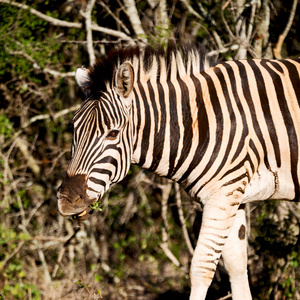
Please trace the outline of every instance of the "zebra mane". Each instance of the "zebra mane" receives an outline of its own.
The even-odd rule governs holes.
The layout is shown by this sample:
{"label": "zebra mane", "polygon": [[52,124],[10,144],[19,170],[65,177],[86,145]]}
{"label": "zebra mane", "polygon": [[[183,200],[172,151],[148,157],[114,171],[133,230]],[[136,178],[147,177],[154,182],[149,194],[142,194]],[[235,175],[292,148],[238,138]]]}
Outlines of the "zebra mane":
{"label": "zebra mane", "polygon": [[168,46],[164,48],[161,46],[153,46],[147,45],[146,47],[136,46],[110,50],[108,54],[98,59],[96,63],[88,69],[89,77],[89,82],[87,86],[89,93],[96,97],[114,86],[115,73],[120,65],[126,61],[130,61],[133,65],[135,76],[135,80],[150,80],[154,75],[158,81],[162,77],[170,79],[171,73],[182,76],[201,72],[215,65],[214,57],[208,55],[206,49],[201,45],[193,45],[183,44],[177,45],[173,42],[169,42]]}

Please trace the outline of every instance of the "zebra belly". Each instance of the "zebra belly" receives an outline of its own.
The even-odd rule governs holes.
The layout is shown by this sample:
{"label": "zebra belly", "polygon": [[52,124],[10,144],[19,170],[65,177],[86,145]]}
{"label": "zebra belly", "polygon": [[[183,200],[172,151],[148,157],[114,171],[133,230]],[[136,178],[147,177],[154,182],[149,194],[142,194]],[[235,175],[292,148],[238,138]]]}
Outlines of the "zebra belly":
{"label": "zebra belly", "polygon": [[266,168],[263,164],[259,169],[253,176],[249,184],[246,188],[245,193],[243,199],[243,203],[261,200],[275,199],[282,200],[293,200],[295,196],[295,189],[292,178],[290,172],[287,172],[286,169],[281,168],[274,171]]}

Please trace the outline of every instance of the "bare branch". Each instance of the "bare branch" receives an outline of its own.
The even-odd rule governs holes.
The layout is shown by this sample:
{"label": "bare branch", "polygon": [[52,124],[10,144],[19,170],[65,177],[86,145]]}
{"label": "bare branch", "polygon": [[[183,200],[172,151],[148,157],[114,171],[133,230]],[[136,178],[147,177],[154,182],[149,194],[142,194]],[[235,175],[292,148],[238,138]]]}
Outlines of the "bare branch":
{"label": "bare branch", "polygon": [[275,58],[280,59],[282,58],[281,53],[282,46],[283,42],[287,35],[291,27],[295,14],[298,0],[294,0],[293,3],[289,18],[288,22],[283,32],[279,37],[275,47],[273,50]]}
{"label": "bare branch", "polygon": [[178,184],[175,184],[175,193],[176,203],[178,211],[178,213],[182,229],[184,238],[188,249],[191,255],[193,255],[194,251],[194,250],[189,237],[186,225],[183,211],[182,206],[181,196],[180,192],[180,188]]}
{"label": "bare branch", "polygon": [[[256,37],[253,42],[253,50],[248,48],[250,55],[251,53],[253,57],[262,58],[272,58],[273,56],[272,48],[270,43],[268,43],[269,39],[269,35],[270,15],[270,8],[268,2],[268,0],[264,0],[262,5],[258,1],[257,6],[258,4],[258,10],[260,11],[259,16],[259,20],[256,25],[255,36]],[[254,34],[252,34],[252,37],[249,36],[249,41],[253,38]],[[264,53],[263,54],[263,49],[265,49]]]}
{"label": "bare branch", "polygon": [[110,15],[111,15],[114,20],[119,24],[126,33],[126,34],[130,35],[130,31],[128,29],[123,23],[110,9],[102,0],[98,0],[98,3],[100,3],[100,5],[106,9],[109,14]]}
{"label": "bare branch", "polygon": [[141,23],[141,21],[139,17],[135,2],[134,0],[124,0],[124,5],[126,9],[127,15],[131,23],[133,29],[137,37],[146,42],[146,38],[145,37],[146,35]]}
{"label": "bare branch", "polygon": [[168,29],[169,26],[168,21],[169,20],[167,12],[167,5],[166,0],[159,0],[158,2],[158,6],[156,10],[157,11],[155,15],[156,19],[156,25],[157,25],[165,29]]}
{"label": "bare branch", "polygon": [[81,13],[85,19],[86,28],[87,34],[87,49],[89,56],[90,65],[94,65],[96,59],[93,44],[92,29],[92,25],[91,16],[94,5],[96,0],[90,0],[87,5],[86,8],[85,12],[81,11]]}
{"label": "bare branch", "polygon": [[171,251],[168,246],[166,242],[164,244],[164,242],[160,244],[160,246],[164,252],[167,257],[172,261],[172,263],[178,267],[180,267],[181,264],[180,263],[178,260]]}
{"label": "bare branch", "polygon": [[43,120],[53,118],[54,120],[64,115],[77,110],[80,108],[80,104],[77,104],[73,106],[59,111],[53,115],[47,114],[38,115],[33,117],[27,122],[23,124],[22,129],[17,131],[13,136],[12,139],[15,142],[10,146],[12,147],[17,146],[24,156],[28,161],[28,165],[31,170],[36,177],[39,178],[40,174],[40,168],[35,159],[31,154],[28,149],[28,148],[27,144],[18,137],[22,134],[23,129],[29,126],[33,123],[39,120]]}
{"label": "bare branch", "polygon": [[167,5],[166,0],[155,0],[153,1],[148,1],[149,5],[152,7],[154,14],[154,21],[156,34],[155,35],[159,37],[160,43],[167,43],[167,41],[169,37],[169,17],[167,11]]}
{"label": "bare branch", "polygon": [[42,13],[33,8],[32,8],[25,4],[7,0],[0,0],[0,3],[5,3],[13,6],[18,7],[24,10],[28,10],[31,14],[35,15],[40,18],[54,25],[58,26],[74,28],[82,28],[82,24],[78,22],[71,22],[65,21],[58,19],[52,17]]}
{"label": "bare branch", "polygon": [[231,41],[232,41],[236,38],[235,37],[230,28],[226,20],[224,15],[224,11],[229,4],[231,0],[227,0],[224,4],[224,0],[223,2],[221,10],[221,17],[227,31],[229,35]]}
{"label": "bare branch", "polygon": [[[14,1],[4,0],[0,0],[0,3],[3,3],[17,7],[24,10],[28,10],[31,14],[35,15],[40,18],[56,26],[59,26],[73,28],[82,28],[82,24],[78,22],[71,22],[65,21],[49,16],[38,11],[32,8],[27,5],[19,3]],[[117,37],[123,40],[133,41],[132,40],[132,38],[125,34],[125,33],[111,29],[110,29],[96,25],[98,24],[91,23],[91,28],[93,31],[97,31],[106,34]]]}
{"label": "bare branch", "polygon": [[91,29],[95,31],[102,32],[102,33],[117,37],[123,40],[130,41],[134,42],[133,41],[133,39],[129,36],[122,32],[107,28],[103,27],[100,26],[92,22],[91,27]]}
{"label": "bare branch", "polygon": [[164,185],[161,188],[162,195],[161,206],[161,212],[163,224],[162,231],[162,242],[160,245],[165,254],[177,267],[181,267],[181,264],[171,251],[168,246],[168,233],[167,210],[168,206],[167,205],[172,186],[172,182],[170,181],[166,181]]}
{"label": "bare branch", "polygon": [[237,34],[239,41],[239,48],[236,55],[235,54],[235,59],[246,59],[247,55],[247,51],[249,46],[249,42],[248,42],[246,34],[246,24],[244,19],[243,22],[237,25],[238,28],[239,26],[239,30],[237,30]]}
{"label": "bare branch", "polygon": [[52,274],[53,279],[55,276],[56,278],[56,274],[58,270],[60,264],[66,249],[70,244],[76,237],[77,232],[80,230],[80,227],[78,227],[74,229],[74,232],[65,242],[59,253],[56,264],[55,264]]}
{"label": "bare branch", "polygon": [[23,48],[23,50],[17,51],[13,51],[9,50],[9,52],[11,55],[22,56],[24,57],[32,63],[34,68],[41,71],[49,74],[55,77],[63,77],[61,78],[69,77],[73,77],[75,76],[75,72],[60,72],[47,67],[45,68],[43,68],[37,63],[38,62],[25,52],[24,48],[21,43],[18,43],[19,46]]}
{"label": "bare branch", "polygon": [[212,32],[212,36],[213,36],[216,43],[220,52],[224,52],[224,46],[220,37],[216,31],[214,29]]}
{"label": "bare branch", "polygon": [[134,202],[134,194],[131,192],[126,198],[126,202],[125,206],[124,211],[120,218],[120,224],[123,225],[127,223],[132,217],[136,212],[137,210],[137,208]]}
{"label": "bare branch", "polygon": [[229,294],[225,296],[218,299],[219,300],[224,300],[232,298],[232,294],[230,292]]}
{"label": "bare branch", "polygon": [[16,141],[16,145],[27,161],[29,167],[35,176],[35,177],[39,178],[40,176],[40,168],[35,159],[29,151],[27,143],[20,138],[19,137]]}
{"label": "bare branch", "polygon": [[[56,71],[52,69],[48,68],[43,68],[42,71],[51,75],[55,77],[63,77],[61,78],[70,77],[74,77],[75,75],[75,71],[69,72],[62,72]],[[33,65],[38,69],[40,68],[40,66],[36,64],[37,65]]]}
{"label": "bare branch", "polygon": [[252,0],[251,16],[249,22],[247,34],[247,39],[249,44],[252,35],[253,29],[254,21],[256,10],[257,4],[257,0],[254,0],[253,2]]}
{"label": "bare branch", "polygon": [[29,121],[22,126],[23,129],[29,126],[33,123],[37,121],[42,120],[48,119],[52,117],[55,120],[69,113],[77,110],[80,108],[80,104],[77,104],[70,107],[57,112],[54,115],[46,114],[37,115],[29,119]]}
{"label": "bare branch", "polygon": [[6,265],[9,260],[20,251],[21,247],[24,245],[25,241],[23,240],[24,241],[20,241],[18,245],[13,252],[4,259],[1,263],[0,268],[0,273]]}
{"label": "bare branch", "polygon": [[[193,9],[190,5],[188,1],[189,0],[181,0],[182,2],[187,8],[189,12],[190,13],[196,17],[201,21],[203,22],[204,20],[204,18]],[[211,33],[211,35],[212,35],[216,44],[220,51],[223,51],[224,46],[220,37],[216,31],[214,29]],[[203,7],[199,1],[198,5],[204,15],[207,15],[207,12]],[[214,19],[212,19],[211,22],[212,24],[216,25],[216,23]],[[210,33],[208,33],[209,34],[210,36]]]}
{"label": "bare branch", "polygon": [[[48,267],[45,257],[44,253],[41,247],[39,248],[38,249],[38,254],[44,270],[44,277],[45,283],[49,285],[49,286],[52,291],[53,287],[51,277]],[[33,241],[36,242],[37,244],[37,241]]]}
{"label": "bare branch", "polygon": [[189,13],[190,13],[196,17],[200,20],[202,21],[204,20],[203,17],[196,12],[189,3],[188,0],[181,0],[181,1],[186,7]]}
{"label": "bare branch", "polygon": [[163,224],[162,233],[162,237],[163,243],[167,242],[168,240],[168,235],[167,231],[169,226],[168,227],[167,216],[167,211],[168,205],[167,207],[170,192],[172,187],[172,183],[167,181],[165,185],[161,187],[162,195],[161,206],[161,212]]}
{"label": "bare branch", "polygon": [[[108,40],[104,38],[105,39],[99,40],[93,40],[93,44],[119,44],[121,41],[121,39],[116,40],[112,41],[113,40]],[[61,43],[74,44],[87,44],[87,41],[68,40],[60,40]]]}

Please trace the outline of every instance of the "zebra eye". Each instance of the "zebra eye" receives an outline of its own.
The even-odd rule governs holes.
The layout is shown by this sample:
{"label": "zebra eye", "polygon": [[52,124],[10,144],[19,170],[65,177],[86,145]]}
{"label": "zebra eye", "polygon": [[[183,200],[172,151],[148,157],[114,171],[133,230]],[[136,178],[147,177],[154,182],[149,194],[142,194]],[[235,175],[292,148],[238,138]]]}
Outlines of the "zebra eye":
{"label": "zebra eye", "polygon": [[117,136],[119,132],[118,130],[112,130],[108,133],[107,138],[107,139],[112,140],[114,140]]}

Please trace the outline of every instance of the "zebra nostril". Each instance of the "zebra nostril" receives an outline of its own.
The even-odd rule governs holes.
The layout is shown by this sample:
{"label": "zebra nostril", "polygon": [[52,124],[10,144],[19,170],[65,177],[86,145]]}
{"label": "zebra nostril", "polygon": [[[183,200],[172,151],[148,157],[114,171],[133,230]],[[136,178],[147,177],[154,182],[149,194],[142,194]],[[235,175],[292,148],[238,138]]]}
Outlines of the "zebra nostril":
{"label": "zebra nostril", "polygon": [[78,195],[76,199],[75,198],[74,202],[78,202],[81,198],[82,200],[82,196]]}
{"label": "zebra nostril", "polygon": [[84,204],[84,200],[83,196],[79,195],[75,198],[73,198],[73,204],[79,205],[83,205]]}

